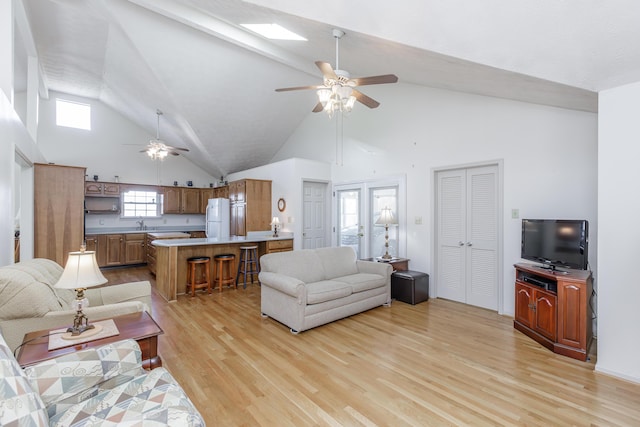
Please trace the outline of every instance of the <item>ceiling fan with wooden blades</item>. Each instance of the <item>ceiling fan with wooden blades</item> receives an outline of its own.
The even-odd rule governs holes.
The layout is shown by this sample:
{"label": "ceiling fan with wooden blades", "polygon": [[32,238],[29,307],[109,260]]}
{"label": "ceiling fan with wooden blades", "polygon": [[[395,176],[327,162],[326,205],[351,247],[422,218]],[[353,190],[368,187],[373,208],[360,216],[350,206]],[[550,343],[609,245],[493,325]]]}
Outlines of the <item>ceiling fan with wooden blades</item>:
{"label": "ceiling fan with wooden blades", "polygon": [[316,60],[315,64],[319,68],[323,75],[323,84],[306,86],[282,88],[276,89],[276,92],[281,92],[299,90],[308,90],[312,89],[317,91],[319,101],[312,111],[317,112],[326,111],[331,116],[335,111],[346,112],[351,111],[356,101],[361,103],[370,108],[376,108],[381,104],[354,88],[360,86],[391,83],[395,83],[399,80],[396,75],[390,74],[375,76],[355,78],[351,78],[349,72],[339,69],[339,41],[345,33],[339,29],[334,29],[333,34],[336,41],[336,69],[334,70],[330,63]]}
{"label": "ceiling fan with wooden blades", "polygon": [[185,148],[175,147],[165,144],[160,138],[159,133],[160,117],[163,113],[159,109],[156,111],[157,117],[157,129],[156,138],[149,141],[148,145],[145,149],[140,151],[146,153],[151,158],[155,160],[157,159],[162,160],[169,154],[177,156],[182,152],[188,152],[189,150]]}

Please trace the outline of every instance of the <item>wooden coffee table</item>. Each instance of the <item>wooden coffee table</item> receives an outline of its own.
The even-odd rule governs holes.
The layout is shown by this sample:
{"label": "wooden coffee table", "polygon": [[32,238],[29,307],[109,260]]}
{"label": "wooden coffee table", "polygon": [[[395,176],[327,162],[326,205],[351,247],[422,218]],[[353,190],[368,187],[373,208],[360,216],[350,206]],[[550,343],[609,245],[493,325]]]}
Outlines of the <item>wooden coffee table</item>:
{"label": "wooden coffee table", "polygon": [[117,327],[119,334],[114,336],[98,339],[53,350],[48,350],[49,337],[48,333],[53,330],[60,329],[62,325],[51,329],[31,332],[26,334],[23,340],[24,345],[20,349],[17,359],[20,365],[24,367],[46,360],[87,348],[96,347],[126,339],[133,339],[139,344],[142,354],[142,366],[146,369],[152,369],[163,365],[157,350],[157,338],[163,331],[146,311],[113,317],[112,319]]}

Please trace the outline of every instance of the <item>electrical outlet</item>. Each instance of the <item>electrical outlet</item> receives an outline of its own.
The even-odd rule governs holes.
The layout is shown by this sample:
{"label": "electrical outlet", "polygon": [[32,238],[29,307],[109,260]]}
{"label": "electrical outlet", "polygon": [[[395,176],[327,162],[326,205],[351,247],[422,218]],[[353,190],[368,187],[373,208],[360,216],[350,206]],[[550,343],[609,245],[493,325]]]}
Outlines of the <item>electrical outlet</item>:
{"label": "electrical outlet", "polygon": [[421,225],[422,223],[422,217],[420,216],[416,216],[415,219],[415,224],[417,225]]}

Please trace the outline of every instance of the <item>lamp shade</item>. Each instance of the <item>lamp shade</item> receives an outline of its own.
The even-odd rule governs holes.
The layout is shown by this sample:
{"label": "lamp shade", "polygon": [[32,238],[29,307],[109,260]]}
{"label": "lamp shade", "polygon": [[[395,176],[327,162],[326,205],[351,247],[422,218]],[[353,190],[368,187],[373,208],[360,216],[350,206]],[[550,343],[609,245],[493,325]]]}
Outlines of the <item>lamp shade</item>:
{"label": "lamp shade", "polygon": [[273,217],[271,224],[272,225],[279,225],[280,223],[279,218],[277,217]]}
{"label": "lamp shade", "polygon": [[379,217],[376,221],[375,224],[380,225],[387,225],[398,224],[398,223],[391,209],[391,208],[386,207],[382,209]]}
{"label": "lamp shade", "polygon": [[98,266],[94,251],[84,251],[79,252],[72,252],[70,253],[64,270],[59,280],[54,287],[65,289],[79,289],[91,287],[106,283],[107,279],[102,274]]}

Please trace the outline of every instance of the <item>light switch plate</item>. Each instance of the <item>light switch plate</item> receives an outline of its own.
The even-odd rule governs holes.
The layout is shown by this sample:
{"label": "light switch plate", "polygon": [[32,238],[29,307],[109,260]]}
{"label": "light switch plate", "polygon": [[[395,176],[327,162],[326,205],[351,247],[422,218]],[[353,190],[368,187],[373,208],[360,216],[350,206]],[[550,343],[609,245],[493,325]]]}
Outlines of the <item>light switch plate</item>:
{"label": "light switch plate", "polygon": [[519,209],[512,209],[511,211],[511,215],[512,219],[518,219],[519,217]]}

